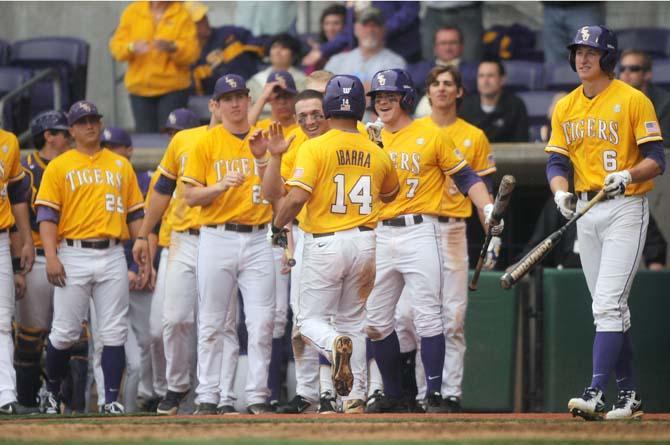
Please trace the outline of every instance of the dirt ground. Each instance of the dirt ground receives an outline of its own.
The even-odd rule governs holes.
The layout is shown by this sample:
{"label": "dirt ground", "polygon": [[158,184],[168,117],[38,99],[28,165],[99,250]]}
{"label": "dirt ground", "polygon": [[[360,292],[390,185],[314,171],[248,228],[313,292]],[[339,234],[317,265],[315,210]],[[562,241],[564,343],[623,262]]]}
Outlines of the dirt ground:
{"label": "dirt ground", "polygon": [[496,441],[535,440],[544,442],[563,441],[610,441],[636,443],[643,441],[670,443],[670,414],[647,414],[642,421],[620,422],[585,422],[565,414],[462,414],[458,415],[389,415],[327,416],[309,415],[287,416],[230,416],[124,417],[38,418],[0,419],[0,442],[40,440],[58,442],[95,442],[102,439],[125,441],[186,441],[190,443],[211,439],[248,439],[290,441],[294,440],[346,442],[391,441]]}

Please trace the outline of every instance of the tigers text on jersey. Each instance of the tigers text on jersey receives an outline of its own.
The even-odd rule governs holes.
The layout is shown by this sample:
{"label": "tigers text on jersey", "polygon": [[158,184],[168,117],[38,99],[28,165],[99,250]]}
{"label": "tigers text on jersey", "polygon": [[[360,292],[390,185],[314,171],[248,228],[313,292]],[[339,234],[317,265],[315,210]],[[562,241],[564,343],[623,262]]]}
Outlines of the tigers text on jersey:
{"label": "tigers text on jersey", "polygon": [[[208,132],[208,125],[193,128],[180,131],[175,134],[170,142],[158,167],[160,174],[177,182],[172,199],[166,213],[167,230],[182,231],[199,227],[200,206],[189,207],[184,198],[184,190],[185,186],[182,181],[177,181],[184,173],[184,168],[188,159],[189,153]],[[169,232],[164,234],[161,227],[159,243],[168,242]]]}
{"label": "tigers text on jersey", "polygon": [[400,185],[400,190],[395,200],[383,206],[379,219],[385,220],[405,214],[424,214],[439,215],[445,179],[445,175],[454,174],[466,166],[467,162],[460,156],[453,142],[444,129],[438,127],[430,122],[415,120],[409,125],[396,132],[392,133],[385,129],[382,130],[382,139],[384,150],[391,158],[396,169]]}
{"label": "tigers text on jersey", "polygon": [[36,209],[34,204],[42,179],[44,172],[49,161],[41,157],[38,152],[34,152],[21,160],[21,164],[25,172],[30,178],[31,195],[30,200],[29,215],[33,241],[35,247],[42,247],[42,243],[39,234],[39,226],[36,220]]}
{"label": "tigers text on jersey", "polygon": [[60,214],[58,229],[59,238],[83,239],[102,238],[112,238],[125,239],[129,238],[126,218],[128,214],[143,207],[144,202],[134,170],[127,159],[106,149],[102,149],[91,156],[73,148],[49,162],[45,170],[34,206],[46,206],[57,210]]}
{"label": "tigers text on jersey", "polygon": [[[459,118],[452,124],[443,128],[451,138],[460,154],[468,163],[478,176],[484,176],[494,173],[496,169],[494,157],[490,149],[490,143],[482,130]],[[447,177],[445,181],[444,191],[439,214],[442,216],[468,218],[472,213],[472,204],[470,199],[461,193],[451,178]],[[417,120],[435,124],[430,116],[426,116]]]}
{"label": "tigers text on jersey", "polygon": [[381,206],[380,195],[391,195],[398,189],[397,177],[389,157],[382,149],[358,133],[352,133],[333,129],[320,136],[304,142],[298,151],[293,174],[287,185],[301,188],[312,193],[306,205],[305,219],[301,223],[301,228],[308,233],[325,233],[345,230],[364,225],[372,227],[376,224]]}
{"label": "tigers text on jersey", "polygon": [[[575,173],[575,191],[599,191],[603,186],[605,176],[612,172],[630,169],[644,158],[638,146],[647,142],[662,141],[662,137],[654,108],[650,100],[640,91],[619,80],[613,80],[607,88],[592,99],[585,97],[582,85],[557,102],[552,118],[552,135],[544,151],[558,153],[569,157],[573,165]],[[626,195],[636,195],[645,193],[653,188],[653,180],[630,185],[626,186]]]}
{"label": "tigers text on jersey", "polygon": [[20,162],[20,157],[18,140],[14,134],[0,129],[0,229],[6,229],[10,227],[14,224],[14,219],[8,194],[7,185],[22,180],[25,174]]}
{"label": "tigers text on jersey", "polygon": [[209,205],[201,207],[199,222],[202,225],[222,224],[228,222],[251,225],[256,225],[270,222],[272,210],[268,202],[262,199],[261,188],[261,180],[257,170],[254,157],[249,146],[249,138],[257,128],[252,126],[244,139],[240,139],[226,130],[221,124],[206,133],[198,142],[196,146],[189,154],[181,180],[195,186],[211,186],[222,180],[230,172],[236,171],[242,173],[245,178],[244,183],[237,187],[233,187],[222,193],[213,201]]}

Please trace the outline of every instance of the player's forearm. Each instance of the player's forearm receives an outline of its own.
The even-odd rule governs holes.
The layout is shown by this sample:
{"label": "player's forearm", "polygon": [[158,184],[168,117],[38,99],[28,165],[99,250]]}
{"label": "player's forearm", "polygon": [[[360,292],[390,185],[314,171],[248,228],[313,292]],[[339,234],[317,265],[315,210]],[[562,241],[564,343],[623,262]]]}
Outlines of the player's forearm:
{"label": "player's forearm", "polygon": [[140,237],[140,231],[143,225],[143,218],[138,218],[140,219],[135,219],[132,221],[128,223],[128,227],[131,238],[132,239],[136,239],[139,235]]}
{"label": "player's forearm", "polygon": [[274,219],[274,225],[277,227],[283,227],[294,220],[304,205],[304,201],[298,197],[298,193],[292,193],[293,191],[282,199]]}
{"label": "player's forearm", "polygon": [[40,234],[40,238],[42,242],[44,251],[47,258],[54,257],[57,255],[57,243],[58,235],[57,237],[58,225],[51,221],[41,221],[39,227]]}
{"label": "player's forearm", "polygon": [[255,125],[258,119],[262,112],[266,102],[266,100],[262,95],[250,108],[248,112],[248,122],[251,126]]}
{"label": "player's forearm", "polygon": [[151,195],[148,200],[142,225],[138,234],[138,236],[148,236],[149,234],[162,218],[169,205],[171,199],[171,195],[165,195],[155,190]]}
{"label": "player's forearm", "polygon": [[281,156],[272,156],[266,169],[263,177],[262,186],[263,197],[268,201],[274,204],[278,200],[286,194],[281,176]]}
{"label": "player's forearm", "polygon": [[192,207],[201,206],[206,206],[210,204],[219,196],[223,193],[220,186],[215,184],[215,185],[203,187],[198,187],[188,184],[187,183],[184,192],[184,198],[187,204]]}
{"label": "player's forearm", "polygon": [[32,235],[30,225],[28,206],[25,202],[14,204],[12,206],[12,212],[15,219],[15,223],[22,240],[23,244],[29,243],[29,245],[33,245]]}
{"label": "player's forearm", "polygon": [[569,186],[567,178],[562,176],[553,176],[550,181],[550,189],[554,195],[557,191],[561,191],[568,192]]}
{"label": "player's forearm", "polygon": [[481,180],[471,186],[468,191],[468,195],[477,208],[478,210],[482,210],[487,204],[491,204],[493,202],[486,186]]}
{"label": "player's forearm", "polygon": [[652,179],[662,173],[661,168],[655,160],[649,158],[645,158],[633,168],[629,169],[630,174],[632,179],[632,183],[640,183]]}

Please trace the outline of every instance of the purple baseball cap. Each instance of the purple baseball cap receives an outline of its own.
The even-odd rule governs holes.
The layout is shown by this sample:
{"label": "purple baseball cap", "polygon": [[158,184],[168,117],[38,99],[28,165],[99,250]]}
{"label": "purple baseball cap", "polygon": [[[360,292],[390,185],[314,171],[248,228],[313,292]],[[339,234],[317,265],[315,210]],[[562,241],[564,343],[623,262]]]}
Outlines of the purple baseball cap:
{"label": "purple baseball cap", "polygon": [[89,101],[81,100],[74,103],[70,108],[68,114],[67,112],[68,124],[71,126],[79,120],[85,117],[90,116],[95,116],[101,118],[104,116],[99,113],[95,104]]}
{"label": "purple baseball cap", "polygon": [[214,91],[211,99],[217,100],[223,95],[229,93],[240,91],[244,91],[248,94],[249,90],[246,86],[244,78],[236,74],[226,74],[218,79],[215,85]]}
{"label": "purple baseball cap", "polygon": [[297,88],[293,76],[287,71],[283,70],[279,70],[271,73],[268,77],[266,83],[277,81],[283,79],[286,85],[286,89],[279,87],[283,90],[292,94],[297,94]]}
{"label": "purple baseball cap", "polygon": [[115,127],[108,127],[103,130],[101,137],[101,143],[112,147],[121,146],[129,147],[132,146],[132,140],[130,136],[126,131],[121,128]]}
{"label": "purple baseball cap", "polygon": [[163,130],[171,129],[178,130],[182,130],[196,127],[200,124],[198,117],[190,110],[186,108],[179,108],[174,110],[169,114],[167,119],[164,125]]}

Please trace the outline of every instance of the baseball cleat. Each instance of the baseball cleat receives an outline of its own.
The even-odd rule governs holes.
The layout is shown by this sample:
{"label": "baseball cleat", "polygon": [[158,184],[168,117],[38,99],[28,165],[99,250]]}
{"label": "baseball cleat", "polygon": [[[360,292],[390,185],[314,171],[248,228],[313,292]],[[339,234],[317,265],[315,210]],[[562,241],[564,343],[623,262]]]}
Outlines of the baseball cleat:
{"label": "baseball cleat", "polygon": [[335,338],[333,346],[332,377],[333,382],[336,393],[341,396],[346,396],[350,393],[353,386],[353,375],[351,370],[350,361],[352,353],[353,345],[350,337],[342,335]]}
{"label": "baseball cleat", "polygon": [[378,394],[376,390],[373,395],[376,395],[374,402],[366,404],[365,413],[409,413],[409,408],[407,402],[401,398],[395,399],[397,398],[390,397],[385,394]]}
{"label": "baseball cleat", "polygon": [[236,411],[234,407],[231,405],[222,405],[217,408],[217,413],[221,415],[239,415],[240,413]]}
{"label": "baseball cleat", "polygon": [[440,392],[435,392],[428,395],[425,400],[425,413],[448,413],[447,409],[444,403]]}
{"label": "baseball cleat", "polygon": [[590,387],[585,389],[583,394],[579,397],[573,398],[568,402],[568,410],[574,416],[572,417],[578,416],[588,421],[603,420],[605,413],[605,401],[604,394],[600,389]]}
{"label": "baseball cleat", "polygon": [[137,408],[139,412],[144,412],[151,413],[156,412],[158,405],[160,402],[160,398],[156,397],[148,398],[138,397],[136,402]]}
{"label": "baseball cleat", "polygon": [[365,411],[365,402],[360,399],[352,399],[350,400],[345,400],[343,403],[343,414],[363,414]]}
{"label": "baseball cleat", "polygon": [[217,405],[213,403],[200,403],[199,405],[198,403],[196,410],[192,413],[195,415],[214,415],[218,414]]}
{"label": "baseball cleat", "polygon": [[188,392],[189,391],[181,392],[177,392],[168,390],[165,397],[159,404],[156,411],[158,414],[171,415],[176,415],[178,411],[180,402],[181,402]]}
{"label": "baseball cleat", "polygon": [[18,413],[18,406],[17,402],[10,402],[6,404],[1,406],[0,407],[0,415],[14,415]]}
{"label": "baseball cleat", "polygon": [[250,414],[257,415],[268,414],[272,414],[273,412],[270,407],[267,403],[255,403],[257,404],[252,404],[247,407],[247,412]]}
{"label": "baseball cleat", "polygon": [[103,412],[104,414],[117,415],[124,415],[125,413],[125,409],[123,405],[117,401],[115,401],[104,405]]}
{"label": "baseball cleat", "polygon": [[46,414],[61,414],[60,402],[59,398],[54,394],[48,391],[43,398],[43,412]]}
{"label": "baseball cleat", "polygon": [[279,414],[299,414],[309,412],[314,412],[316,408],[313,403],[303,397],[297,394],[288,404],[282,405],[277,408],[276,412]]}
{"label": "baseball cleat", "polygon": [[641,409],[641,400],[638,394],[632,390],[628,391],[624,390],[619,391],[617,400],[613,407],[613,409],[606,414],[605,419],[608,420],[624,420],[641,419],[644,413]]}
{"label": "baseball cleat", "polygon": [[329,391],[324,391],[320,396],[318,411],[319,414],[332,414],[337,413],[337,401],[335,396]]}
{"label": "baseball cleat", "polygon": [[381,401],[384,396],[383,392],[377,388],[370,396],[369,394],[366,404],[366,412],[380,412],[378,406],[381,402]]}
{"label": "baseball cleat", "polygon": [[461,399],[456,396],[449,396],[443,399],[444,404],[448,413],[462,413]]}

